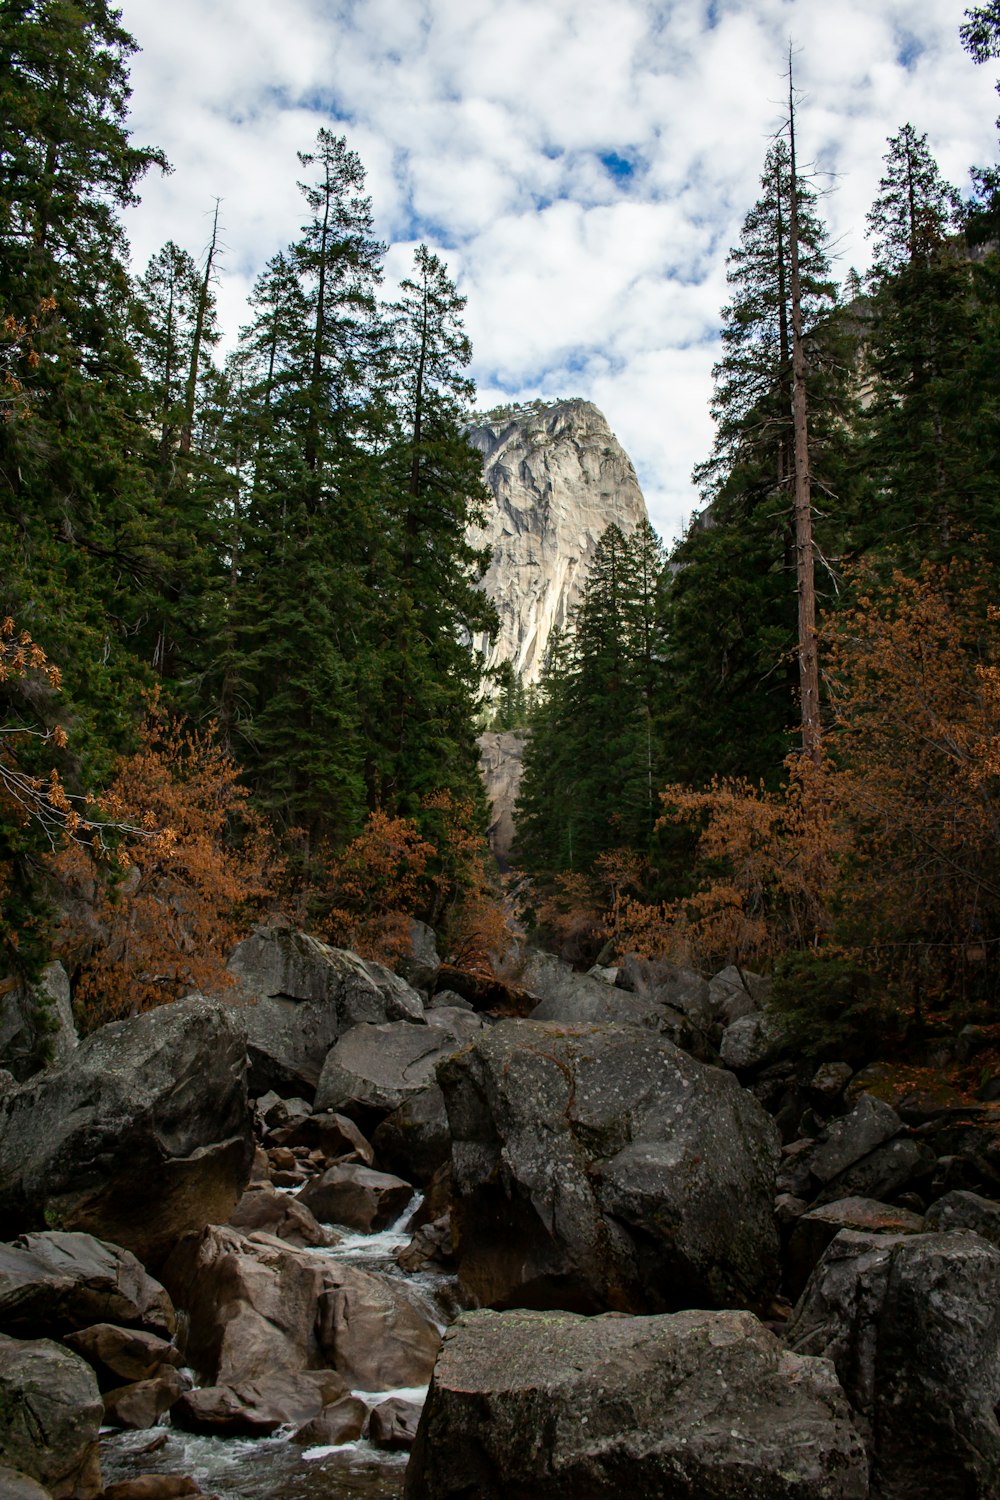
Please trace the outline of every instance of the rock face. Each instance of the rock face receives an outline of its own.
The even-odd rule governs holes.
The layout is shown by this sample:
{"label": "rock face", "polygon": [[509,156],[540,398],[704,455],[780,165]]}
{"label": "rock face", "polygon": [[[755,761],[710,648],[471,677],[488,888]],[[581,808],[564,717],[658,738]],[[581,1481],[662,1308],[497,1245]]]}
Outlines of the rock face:
{"label": "rock face", "polygon": [[499,1500],[544,1495],[547,1500],[584,1500],[626,1492],[634,1500],[834,1500],[863,1500],[868,1494],[867,1459],[830,1363],[790,1355],[750,1313],[697,1311],[647,1318],[597,1317],[520,1311],[468,1313],[449,1331],[434,1376],[406,1480],[406,1500]]}
{"label": "rock face", "polygon": [[1000,1395],[1000,1251],[974,1233],[874,1235],[844,1230],[836,1237],[817,1266],[788,1327],[788,1344],[798,1352],[831,1358],[848,1399],[870,1430],[873,1488],[881,1500],[963,1500],[1000,1494],[1000,1425],[996,1414]]}
{"label": "rock face", "polygon": [[82,1231],[119,1244],[153,1267],[181,1233],[227,1219],[247,1182],[254,1144],[246,1095],[246,1038],[232,1011],[216,1001],[192,998],[101,1029],[85,1040],[62,1067],[52,1068],[0,1098],[0,1234],[5,1240],[23,1231],[48,1227]]}
{"label": "rock face", "polygon": [[778,1149],[777,1131],[760,1106],[730,1073],[698,1063],[661,1036],[633,1026],[503,1021],[437,1068],[453,1137],[452,1159],[460,1274],[465,1292],[482,1305],[560,1307],[579,1312],[659,1312],[694,1306],[758,1306],[767,1300],[777,1284],[777,1235],[772,1210]]}
{"label": "rock face", "polygon": [[506,869],[513,846],[515,832],[514,813],[523,771],[524,733],[512,731],[488,731],[477,738],[480,768],[490,808],[490,823],[488,834],[490,845],[502,869]]}
{"label": "rock face", "polygon": [[627,533],[648,516],[633,466],[598,409],[584,400],[567,400],[486,421],[469,431],[470,442],[482,453],[486,480],[495,500],[484,527],[471,530],[473,544],[492,549],[492,561],[481,586],[497,606],[501,627],[492,648],[483,637],[474,642],[492,665],[508,659],[526,684],[538,681],[552,630],[563,629],[576,605],[597,540],[612,521]]}
{"label": "rock face", "polygon": [[0,1336],[0,1462],[41,1482],[55,1499],[93,1500],[102,1493],[97,1440],[104,1408],[93,1372],[81,1357],[48,1340],[22,1342]]}
{"label": "rock face", "polygon": [[0,981],[0,1065],[22,1081],[48,1063],[59,1065],[70,1057],[78,1042],[71,1009],[69,979],[62,963],[54,962],[43,970],[37,984],[19,983],[10,979]]}

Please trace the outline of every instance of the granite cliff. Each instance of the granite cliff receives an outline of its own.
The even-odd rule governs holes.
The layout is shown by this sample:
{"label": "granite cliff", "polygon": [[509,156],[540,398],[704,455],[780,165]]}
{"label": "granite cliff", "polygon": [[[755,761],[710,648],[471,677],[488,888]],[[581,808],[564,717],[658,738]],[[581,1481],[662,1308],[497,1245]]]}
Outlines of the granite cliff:
{"label": "granite cliff", "polygon": [[539,679],[551,633],[564,627],[580,598],[589,563],[600,535],[612,521],[628,532],[648,515],[633,465],[600,411],[590,402],[574,399],[492,413],[477,422],[468,435],[483,456],[485,479],[495,499],[485,526],[471,532],[476,546],[492,548],[492,561],[482,585],[497,606],[501,628],[492,646],[482,637],[475,642],[491,666],[508,659],[527,685]]}

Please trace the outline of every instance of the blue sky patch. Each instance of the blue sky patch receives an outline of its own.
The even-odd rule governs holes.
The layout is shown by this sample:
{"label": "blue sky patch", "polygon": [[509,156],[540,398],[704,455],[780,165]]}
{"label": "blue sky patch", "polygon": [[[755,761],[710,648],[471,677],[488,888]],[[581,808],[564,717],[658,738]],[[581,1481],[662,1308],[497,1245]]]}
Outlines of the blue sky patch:
{"label": "blue sky patch", "polygon": [[614,152],[608,152],[600,156],[601,162],[612,176],[619,179],[628,179],[634,174],[634,165],[627,159]]}
{"label": "blue sky patch", "polygon": [[897,34],[897,43],[896,58],[898,63],[908,71],[912,71],[913,67],[926,50],[925,44],[918,37],[907,31],[902,31]]}

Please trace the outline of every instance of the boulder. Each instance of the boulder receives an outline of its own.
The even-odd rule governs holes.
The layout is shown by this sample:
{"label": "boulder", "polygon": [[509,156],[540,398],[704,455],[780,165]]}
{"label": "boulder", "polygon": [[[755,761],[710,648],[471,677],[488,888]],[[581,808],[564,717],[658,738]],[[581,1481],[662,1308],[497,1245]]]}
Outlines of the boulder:
{"label": "boulder", "polygon": [[[706,1005],[674,1003],[692,1000],[703,993],[683,984],[616,986],[590,974],[576,972],[565,961],[547,953],[534,953],[525,968],[522,982],[544,998],[531,1012],[531,1020],[576,1024],[613,1022],[646,1027],[669,1037],[675,1044],[698,1055],[706,1053],[704,1030],[709,1018]],[[635,970],[628,976],[635,981]]]}
{"label": "boulder", "polygon": [[44,967],[36,983],[8,979],[0,980],[0,1065],[21,1082],[48,1065],[59,1066],[70,1058],[78,1043],[72,1012],[69,979],[63,964],[56,962]]}
{"label": "boulder", "polygon": [[422,999],[406,981],[377,963],[365,961],[347,950],[333,948],[308,935],[277,927],[260,927],[234,950],[227,966],[237,985],[227,996],[238,1005],[247,1030],[251,1093],[262,1094],[271,1088],[280,1095],[301,1090],[311,1095],[317,1084],[326,1054],[341,1035],[360,1023],[380,1023],[402,1019],[420,1021],[423,1013]]}
{"label": "boulder", "polygon": [[812,1272],[830,1243],[843,1228],[871,1234],[915,1234],[924,1231],[924,1220],[920,1215],[867,1198],[850,1197],[796,1215],[795,1228],[790,1239],[785,1263],[784,1292],[793,1303],[802,1293]]}
{"label": "boulder", "polygon": [[451,1128],[456,1244],[465,1295],[485,1305],[562,1307],[587,1312],[763,1304],[776,1289],[778,1239],[772,1211],[779,1146],[773,1123],[730,1073],[698,1063],[666,1040],[640,1028],[503,1021],[438,1068]]}
{"label": "boulder", "polygon": [[942,1232],[954,1230],[970,1230],[1000,1248],[1000,1203],[967,1191],[955,1190],[944,1195],[929,1206],[925,1221],[928,1231]]}
{"label": "boulder", "polygon": [[824,1185],[831,1182],[847,1169],[880,1146],[898,1136],[903,1124],[893,1109],[878,1098],[865,1094],[860,1097],[849,1112],[831,1123],[810,1159],[810,1169],[814,1177]]}
{"label": "boulder", "polygon": [[787,1022],[780,1016],[773,1013],[752,1011],[739,1016],[724,1028],[720,1045],[720,1056],[724,1065],[738,1072],[754,1072],[775,1062],[788,1050],[791,1038]]}
{"label": "boulder", "polygon": [[322,1409],[319,1414],[297,1429],[292,1436],[292,1441],[303,1446],[337,1446],[355,1441],[361,1437],[368,1417],[368,1409],[361,1399],[348,1395]]}
{"label": "boulder", "polygon": [[170,1337],[176,1328],[175,1312],[168,1293],[128,1251],[84,1233],[52,1232],[24,1235],[12,1244],[0,1245],[0,1330],[23,1337],[58,1336],[99,1323],[112,1323]]}
{"label": "boulder", "polygon": [[848,1399],[867,1425],[872,1458],[873,1491],[883,1500],[961,1500],[1000,1493],[1000,1428],[995,1410],[1000,1399],[1000,1250],[974,1234],[871,1235],[844,1230],[834,1239],[813,1273],[787,1329],[788,1345],[797,1352],[832,1359]]}
{"label": "boulder", "polygon": [[383,1168],[425,1187],[441,1167],[450,1160],[451,1139],[443,1093],[437,1083],[432,1083],[409,1097],[375,1129],[372,1140],[380,1164]]}
{"label": "boulder", "polygon": [[410,918],[407,927],[411,950],[398,961],[396,967],[398,975],[417,990],[427,993],[433,990],[441,965],[435,933],[426,923]]}
{"label": "boulder", "polygon": [[226,1387],[203,1387],[186,1392],[175,1404],[171,1412],[172,1425],[183,1430],[215,1437],[257,1437],[270,1435],[286,1422],[287,1418],[275,1410],[261,1410],[257,1405],[245,1405],[234,1391]]}
{"label": "boulder", "polygon": [[392,1397],[377,1405],[372,1411],[369,1422],[368,1437],[375,1447],[391,1450],[399,1450],[412,1448],[422,1413],[422,1406],[400,1397]]}
{"label": "boulder", "polygon": [[279,1129],[293,1122],[297,1122],[313,1113],[311,1103],[297,1096],[290,1098],[282,1098],[273,1089],[254,1101],[254,1109],[260,1123],[269,1132]]}
{"label": "boulder", "polygon": [[54,1500],[92,1500],[102,1492],[97,1438],[104,1410],[92,1369],[77,1355],[48,1340],[21,1341],[0,1336],[0,1463],[35,1479],[50,1492]]}
{"label": "boulder", "polygon": [[406,1274],[414,1274],[431,1268],[454,1267],[450,1214],[446,1214],[417,1228],[408,1244],[396,1253],[396,1262]]}
{"label": "boulder", "polygon": [[445,1027],[392,1022],[381,1025],[363,1024],[346,1033],[327,1056],[317,1088],[316,1109],[338,1111],[363,1123],[375,1120],[399,1108],[405,1099],[433,1083],[437,1063],[467,1044],[469,1039]]}
{"label": "boulder", "polygon": [[189,1476],[161,1474],[147,1474],[108,1485],[105,1490],[103,1500],[185,1500],[189,1497],[200,1497],[203,1493],[195,1480]]}
{"label": "boulder", "polygon": [[467,1037],[481,1030],[486,1023],[483,1017],[464,1005],[458,1004],[453,1006],[434,1005],[428,1008],[425,1015],[425,1020],[428,1025],[450,1030],[461,1037]]}
{"label": "boulder", "polygon": [[626,1493],[634,1500],[858,1500],[868,1496],[867,1457],[829,1362],[792,1356],[749,1312],[691,1311],[665,1316],[583,1318],[566,1312],[468,1312],[449,1331],[432,1382],[406,1478],[405,1500],[509,1500],[510,1496],[573,1500]]}
{"label": "boulder", "polygon": [[156,1425],[159,1420],[191,1386],[190,1378],[182,1375],[177,1369],[167,1368],[159,1375],[112,1389],[104,1394],[105,1424],[129,1430],[143,1430]]}
{"label": "boulder", "polygon": [[628,955],[623,962],[616,981],[618,987],[646,998],[654,997],[659,1003],[683,1012],[699,1028],[706,1029],[713,1019],[709,982],[699,974],[666,961],[641,959],[635,955]]}
{"label": "boulder", "polygon": [[829,1108],[844,1092],[853,1077],[854,1070],[849,1063],[833,1061],[821,1064],[807,1086],[818,1103],[817,1107]]}
{"label": "boulder", "polygon": [[894,1199],[917,1180],[930,1174],[934,1166],[934,1154],[923,1142],[900,1137],[886,1143],[845,1170],[816,1195],[815,1203],[822,1204],[853,1196],[887,1201]]}
{"label": "boulder", "polygon": [[755,987],[757,993],[752,993],[744,974],[735,966],[728,966],[709,981],[709,1003],[714,1019],[723,1029],[742,1017],[760,1009],[757,995],[762,993],[760,980]]}
{"label": "boulder", "polygon": [[0,1098],[0,1224],[7,1239],[22,1231],[49,1227],[82,1231],[125,1247],[153,1268],[181,1234],[228,1218],[247,1181],[254,1148],[246,1088],[246,1044],[233,1011],[216,1001],[193,997],[99,1029],[82,1043],[67,1063],[43,1073]]}
{"label": "boulder", "polygon": [[[281,1401],[277,1387],[282,1377],[334,1371],[360,1389],[383,1390],[427,1382],[439,1344],[438,1329],[412,1301],[403,1282],[295,1249],[269,1236],[256,1234],[247,1239],[231,1228],[211,1228],[182,1242],[164,1267],[164,1275],[191,1320],[186,1355],[204,1382],[239,1392],[248,1407],[252,1387],[257,1405],[273,1410]],[[321,1401],[297,1419],[306,1420],[320,1412]]]}
{"label": "boulder", "polygon": [[313,1248],[327,1248],[339,1242],[339,1236],[318,1222],[299,1194],[295,1196],[280,1192],[268,1182],[250,1185],[230,1217],[229,1223],[247,1235],[255,1231],[263,1231],[293,1246]]}
{"label": "boulder", "polygon": [[375,1157],[374,1150],[355,1122],[336,1112],[321,1111],[292,1122],[271,1134],[270,1138],[275,1144],[292,1148],[303,1147],[318,1151],[329,1162],[344,1159],[357,1159],[370,1166],[374,1164]]}
{"label": "boulder", "polygon": [[[0,1464],[0,1494],[7,1500],[52,1500],[52,1492],[24,1473]],[[105,1497],[109,1494],[105,1490]]]}
{"label": "boulder", "polygon": [[332,1166],[320,1176],[312,1179],[297,1195],[297,1200],[325,1223],[337,1224],[365,1233],[374,1233],[387,1228],[405,1211],[413,1196],[413,1185],[397,1177],[356,1163]]}
{"label": "boulder", "polygon": [[114,1388],[124,1382],[139,1382],[154,1378],[164,1367],[179,1368],[183,1363],[183,1357],[174,1345],[150,1333],[140,1330],[122,1328],[109,1323],[98,1323],[64,1337],[64,1343],[87,1360],[95,1370],[102,1389]]}

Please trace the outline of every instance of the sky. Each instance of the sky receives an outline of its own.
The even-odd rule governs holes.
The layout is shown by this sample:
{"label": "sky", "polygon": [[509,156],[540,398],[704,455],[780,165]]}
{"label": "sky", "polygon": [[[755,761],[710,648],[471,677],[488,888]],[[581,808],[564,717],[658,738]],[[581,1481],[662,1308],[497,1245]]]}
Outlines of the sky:
{"label": "sky", "polygon": [[170,237],[197,256],[204,252],[216,197],[225,249],[217,291],[223,332],[231,343],[246,317],[245,295],[268,258],[296,238],[304,218],[296,152],[309,150],[321,125],[345,135],[366,166],[377,232],[388,245],[386,285],[391,295],[422,240],[443,257],[466,300],[480,408],[533,398],[584,397],[599,405],[636,466],[653,522],[669,540],[699,505],[690,470],[711,451],[712,366],[719,356],[719,312],[726,299],[726,258],[757,195],[764,153],[783,118],[788,46],[794,44],[799,157],[821,190],[839,280],[869,261],[864,218],[877,190],[887,138],[908,122],[926,134],[944,175],[965,190],[970,166],[997,158],[995,64],[974,65],[957,36],[968,0],[276,0],[120,0],[124,24],[143,50],[133,59],[131,128],[137,143],[164,148],[175,171],[148,176],[127,219],[136,271]]}

